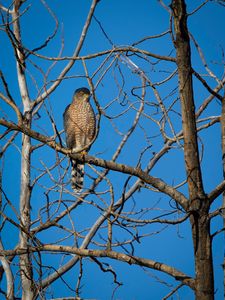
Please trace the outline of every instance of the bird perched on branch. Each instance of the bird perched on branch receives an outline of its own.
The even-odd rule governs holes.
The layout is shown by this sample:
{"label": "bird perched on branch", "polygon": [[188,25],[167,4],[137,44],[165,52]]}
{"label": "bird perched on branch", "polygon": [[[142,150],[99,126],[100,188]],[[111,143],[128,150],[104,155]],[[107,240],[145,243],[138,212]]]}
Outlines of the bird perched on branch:
{"label": "bird perched on branch", "polygon": [[[66,135],[66,141],[68,148],[72,149],[73,152],[78,153],[82,153],[86,154],[89,149],[94,141],[95,136],[96,132],[96,119],[95,114],[92,107],[90,103],[90,93],[89,89],[83,87],[75,90],[72,102],[71,104],[67,106],[63,115],[64,123],[64,127]],[[72,188],[76,193],[81,191],[83,187],[84,173],[84,164],[76,160],[71,160],[72,169],[71,174],[71,182]]]}

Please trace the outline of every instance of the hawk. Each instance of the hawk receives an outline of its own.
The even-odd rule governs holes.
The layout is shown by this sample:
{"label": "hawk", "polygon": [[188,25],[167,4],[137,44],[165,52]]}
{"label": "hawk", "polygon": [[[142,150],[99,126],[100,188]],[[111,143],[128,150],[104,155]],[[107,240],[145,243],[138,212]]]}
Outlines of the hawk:
{"label": "hawk", "polygon": [[[92,107],[90,103],[90,92],[88,88],[83,87],[78,89],[74,91],[73,99],[71,104],[67,106],[63,115],[65,134],[66,132],[66,141],[67,147],[71,149],[74,153],[81,152],[86,153],[90,148],[94,140],[95,135],[96,131],[96,121],[95,114]],[[72,171],[71,172],[71,185],[74,192],[79,192],[82,190],[84,177],[84,164],[76,160],[71,160]]]}

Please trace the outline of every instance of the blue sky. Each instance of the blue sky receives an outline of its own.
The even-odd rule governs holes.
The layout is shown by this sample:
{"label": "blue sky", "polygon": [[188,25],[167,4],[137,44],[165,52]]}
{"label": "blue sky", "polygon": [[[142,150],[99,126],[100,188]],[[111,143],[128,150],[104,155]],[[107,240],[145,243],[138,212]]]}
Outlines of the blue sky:
{"label": "blue sky", "polygon": [[[132,87],[141,87],[140,78],[136,75],[124,64],[120,64],[122,77],[115,63],[96,89],[96,95],[101,106],[105,107],[117,97],[115,103],[106,112],[109,118],[103,117],[98,138],[89,154],[110,160],[122,139],[124,133],[132,126],[136,110],[128,110],[127,114],[114,119],[114,116],[124,111],[130,102],[137,109],[141,103],[131,94]],[[128,46],[147,36],[158,34],[167,30],[169,22],[167,11],[156,1],[100,0],[95,14],[114,46]],[[139,243],[135,242],[135,254],[147,258],[160,261],[174,266],[188,274],[193,275],[193,254],[189,222],[177,226],[153,225],[139,230],[140,234],[147,235]],[[223,52],[225,41],[222,31],[225,26],[224,9],[219,4],[209,3],[194,15],[189,17],[189,29],[201,47],[210,68],[219,78],[223,73]],[[177,284],[170,277],[153,271],[104,259],[105,263],[111,264],[118,275],[117,279],[124,284],[115,291],[114,299],[155,299],[161,299]],[[63,56],[71,56],[75,48],[88,13],[91,2],[87,0],[65,1],[53,0],[47,2],[58,19],[59,27],[56,37],[47,48],[40,51],[41,54],[56,57],[60,51],[62,38],[64,42]],[[68,76],[49,98],[40,110],[40,118],[33,122],[33,129],[50,136],[54,133],[47,111],[52,115],[59,132],[63,129],[62,115],[65,108],[71,101],[72,94],[76,88],[88,85],[82,63],[78,60],[68,74]],[[140,121],[140,125],[130,138],[118,159],[122,163],[136,167],[140,151],[148,147],[141,160],[141,167],[145,168],[150,158],[164,146],[156,124],[144,116]],[[31,3],[30,9],[21,17],[21,32],[24,45],[31,49],[38,47],[54,31],[54,21],[40,1],[27,1],[24,7]],[[205,190],[209,193],[222,179],[222,172],[219,125],[217,124],[200,134],[200,144],[205,143],[202,168]],[[83,264],[84,274],[82,280],[81,297],[89,299],[110,299],[114,288],[113,277],[111,273],[103,273],[93,261],[85,259]],[[20,153],[18,149],[22,144],[19,135],[4,157],[3,185],[14,206],[19,207]],[[185,179],[183,152],[177,147],[164,156],[152,171],[151,175],[159,177],[171,185],[177,185]],[[135,202],[135,209],[152,208],[147,217],[152,218],[171,210],[173,204],[167,196],[144,189],[125,204],[124,211],[132,210]],[[16,70],[12,47],[0,31],[1,51],[0,69],[4,72],[13,96],[22,109],[16,75]],[[86,55],[112,48],[96,21],[93,19],[80,55]],[[174,68],[173,64],[165,62],[156,63],[152,58],[149,63],[131,55],[130,59],[143,69],[153,82],[164,80]],[[71,215],[78,231],[92,226],[101,213],[97,208],[89,203],[85,203],[77,208]],[[32,180],[38,176],[40,168],[51,167],[58,158],[54,151],[45,147],[37,150],[33,155]],[[44,176],[33,190],[32,203],[32,219],[38,218],[39,209],[46,204],[46,190],[52,186],[51,178]],[[156,39],[141,43],[137,47],[158,54],[175,56],[172,43],[166,35],[161,39]],[[216,299],[222,299],[222,238],[215,237],[214,252]],[[37,98],[38,91],[43,85],[43,79],[40,70],[28,63],[29,71],[32,76],[27,75],[31,99]],[[166,104],[177,98],[177,77],[169,83],[159,87],[159,91]],[[111,171],[109,177],[114,188],[115,203],[121,195],[127,177]],[[49,291],[49,298],[75,295],[72,291],[65,286],[62,280],[58,280]],[[192,60],[194,69],[204,75],[212,88],[216,86],[216,82],[208,77],[197,52],[192,43]],[[55,228],[37,235],[44,242],[54,242],[57,236],[63,238],[67,235]],[[193,82],[197,110],[208,94],[197,81]],[[2,233],[3,242],[10,229],[15,238],[5,241],[6,248],[14,247],[18,241],[18,231],[6,224]],[[44,264],[51,264],[56,267],[71,258],[57,255],[46,255],[43,259]],[[156,102],[153,93],[147,89],[145,113],[154,117],[155,109],[152,104]],[[214,100],[202,117],[215,116],[220,114],[220,104]],[[78,266],[63,277],[74,289],[79,271]],[[66,63],[61,61],[53,67],[47,80],[51,84]],[[105,58],[101,57],[87,62],[88,71],[93,74]],[[110,199],[107,193],[101,197],[89,197],[98,205],[105,208]],[[15,122],[15,114],[3,103],[0,114]],[[181,300],[195,299],[192,292],[184,286],[179,293]],[[128,236],[118,225],[115,229],[115,238],[121,241]],[[176,133],[182,128],[178,114],[171,114]],[[36,58],[32,60],[46,72],[51,63]],[[107,234],[104,227],[95,238],[95,243],[102,243]],[[222,224],[221,220],[214,219],[212,226],[213,232],[221,228]],[[188,13],[196,9],[196,1],[187,1]],[[124,103],[123,94],[119,94],[118,89],[122,84],[128,98]],[[58,201],[59,193],[50,193],[50,201]],[[95,85],[104,71],[103,67],[94,78]],[[63,226],[72,226],[68,217],[61,222]],[[62,200],[75,201],[70,195],[65,193]],[[102,192],[107,188],[107,183],[102,183],[98,190]],[[56,169],[52,172],[55,179],[59,177],[60,170]],[[12,218],[16,218],[12,210],[7,206],[7,212]],[[62,243],[72,245],[74,238],[69,238]],[[61,172],[68,165],[67,160],[63,160]],[[87,186],[91,184],[91,179],[85,178]],[[214,203],[215,208],[220,204],[221,198]],[[187,186],[180,189],[183,193],[187,193]],[[174,105],[179,114],[179,102]],[[94,171],[87,169],[90,175],[95,176]],[[132,186],[136,179],[132,179],[128,185]],[[64,180],[69,182],[69,171]],[[7,6],[11,1],[1,1]],[[167,132],[171,137],[171,132],[168,127]],[[96,244],[89,247],[97,248]],[[58,209],[56,204],[52,209]]]}

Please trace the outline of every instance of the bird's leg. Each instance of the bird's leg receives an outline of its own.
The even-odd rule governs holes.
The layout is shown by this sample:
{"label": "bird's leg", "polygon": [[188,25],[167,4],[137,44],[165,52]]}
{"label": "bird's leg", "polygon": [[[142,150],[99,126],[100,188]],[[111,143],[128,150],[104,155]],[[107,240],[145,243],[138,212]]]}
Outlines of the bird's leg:
{"label": "bird's leg", "polygon": [[87,156],[87,151],[85,150],[82,150],[80,153],[82,156],[83,159],[86,154]]}

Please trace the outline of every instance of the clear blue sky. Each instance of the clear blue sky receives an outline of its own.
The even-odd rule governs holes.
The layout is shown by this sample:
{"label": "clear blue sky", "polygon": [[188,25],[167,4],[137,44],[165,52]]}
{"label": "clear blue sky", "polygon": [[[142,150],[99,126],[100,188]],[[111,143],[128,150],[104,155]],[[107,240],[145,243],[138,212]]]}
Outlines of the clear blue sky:
{"label": "clear blue sky", "polygon": [[[111,0],[101,0],[95,12],[96,17],[115,46],[127,46],[145,37],[167,31],[169,22],[168,14],[158,1],[152,0],[129,1]],[[135,254],[147,258],[160,261],[174,266],[188,274],[193,275],[193,256],[189,225],[186,221],[184,224],[168,229],[164,226],[154,225],[141,233],[150,235],[140,244],[136,243],[137,249]],[[222,58],[222,50],[225,46],[224,34],[225,22],[225,10],[219,5],[209,3],[189,19],[189,28],[202,49],[211,69],[218,77],[223,73]],[[123,285],[115,293],[115,299],[128,300],[153,300],[162,299],[169,291],[174,282],[170,277],[148,270],[104,259],[104,261],[112,265]],[[91,2],[87,0],[66,1],[52,0],[47,2],[59,20],[59,28],[56,38],[40,53],[56,57],[60,50],[62,36],[64,41],[63,55],[72,55],[84,24]],[[26,1],[32,5],[22,18],[21,31],[24,45],[31,49],[38,47],[54,29],[54,22],[40,1]],[[201,141],[205,142],[202,170],[206,192],[211,191],[222,179],[220,136],[219,126],[217,125],[201,135]],[[151,149],[143,156],[142,165],[143,169],[151,155],[162,147],[162,140],[153,137],[157,132],[156,126],[151,122],[143,118],[137,131],[133,136],[119,158],[119,162],[135,166],[137,162],[139,152],[151,144]],[[124,132],[133,124],[134,112],[129,112],[127,116],[112,121],[103,117],[99,137],[89,153],[109,160],[122,139],[117,130]],[[47,109],[51,109],[56,124],[59,131],[63,129],[62,114],[65,108],[70,102],[74,90],[81,86],[88,86],[86,79],[73,77],[84,74],[82,63],[78,61],[68,75],[72,77],[65,80],[46,102]],[[87,259],[84,263],[84,273],[81,297],[89,299],[110,300],[114,286],[112,274],[101,272],[98,266]],[[182,152],[175,149],[169,157],[165,156],[153,171],[152,175],[159,177],[171,185],[180,183],[185,178]],[[17,146],[10,148],[5,163],[5,175],[7,179],[2,183],[14,205],[18,209],[20,155]],[[15,70],[15,62],[12,58],[13,52],[1,31],[0,34],[1,43],[5,46],[0,49],[1,56],[0,67],[5,74],[14,98],[20,103],[20,99]],[[96,21],[93,20],[82,50],[81,56],[112,48]],[[103,108],[119,94],[114,77],[119,78],[119,84],[123,82],[116,68],[110,72],[101,83],[96,91],[99,103]],[[151,192],[145,191],[135,196],[137,208],[154,207],[151,217],[157,216],[159,210],[170,210],[169,199]],[[222,299],[222,238],[215,237],[214,251],[216,299]],[[92,225],[100,213],[92,206],[80,206],[71,217],[76,218],[76,228],[81,229]],[[161,81],[172,68],[169,64],[162,63],[155,66],[132,57],[153,81]],[[152,40],[138,45],[139,48],[163,55],[169,55],[172,49],[172,44],[166,37],[161,40]],[[43,163],[49,167],[54,163],[56,157],[52,150],[46,149],[38,151],[33,158],[35,168],[32,169],[32,177],[38,176],[38,167],[43,167]],[[33,192],[32,203],[32,213],[35,220],[39,208],[46,200],[40,185],[51,186],[50,180],[44,178]],[[122,69],[125,79],[124,90],[132,104],[135,100],[131,94],[131,87],[140,86],[140,80],[124,65]],[[54,133],[44,106],[40,112],[41,118],[33,123],[34,129],[50,136]],[[29,84],[31,98],[37,97],[36,84],[40,88],[43,84],[39,71],[29,64],[30,71],[37,81],[34,85],[31,78]],[[120,195],[126,177],[112,172],[110,178],[115,188],[115,202]],[[53,286],[55,298],[74,294],[59,280]],[[195,81],[195,89],[196,109],[209,94]],[[200,63],[198,53],[193,49],[193,65],[202,75],[207,73]],[[207,112],[208,115],[220,115],[220,105],[215,100]],[[54,80],[65,64],[64,62],[53,67],[48,80]],[[179,293],[182,300],[195,299],[188,288],[182,288]],[[103,58],[86,62],[90,73],[96,70]],[[38,237],[45,241],[54,240],[58,230],[53,230]],[[108,112],[111,117],[122,111],[124,107],[117,102]],[[11,229],[15,237],[6,242],[6,248],[14,247],[18,241],[17,230]],[[162,96],[166,97],[177,85],[174,79],[174,86],[166,86],[159,89]],[[74,287],[74,274],[78,274],[77,268],[63,277]],[[12,111],[3,104],[2,108],[10,119],[16,121]],[[44,263],[55,262],[61,263],[59,257],[49,256],[44,259]],[[200,1],[187,1],[188,12],[192,11]],[[46,72],[49,66],[45,61],[35,60]],[[117,227],[117,238],[122,241],[126,234]],[[220,228],[222,222],[215,220],[213,224],[213,231]],[[213,89],[216,84],[213,80],[207,79]],[[175,120],[176,131],[180,129],[181,124]],[[133,204],[132,199],[125,209],[130,210]],[[150,103],[153,95],[149,92],[147,99]],[[8,235],[6,229],[2,234],[3,239]],[[101,72],[94,79],[95,84],[100,77]],[[68,218],[63,225],[70,227]],[[103,242],[100,236],[96,236],[96,241]],[[20,145],[20,136],[14,145]],[[100,199],[95,199],[99,205],[103,205]],[[153,234],[159,230],[164,230],[158,235]],[[70,258],[65,257],[61,264]],[[107,187],[102,185],[102,191]],[[55,194],[52,199],[58,199]],[[108,201],[107,197],[103,196],[104,200]],[[63,196],[69,198],[69,194]],[[11,1],[1,1],[7,3]]]}

